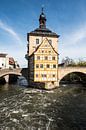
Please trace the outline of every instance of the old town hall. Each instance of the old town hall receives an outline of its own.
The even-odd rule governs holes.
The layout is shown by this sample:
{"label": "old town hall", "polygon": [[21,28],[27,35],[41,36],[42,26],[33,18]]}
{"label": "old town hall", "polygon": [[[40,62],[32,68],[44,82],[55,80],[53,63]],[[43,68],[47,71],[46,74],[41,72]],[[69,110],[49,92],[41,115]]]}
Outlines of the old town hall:
{"label": "old town hall", "polygon": [[46,27],[46,22],[47,20],[43,10],[42,8],[42,11],[39,17],[39,28],[36,29],[27,34],[27,39],[28,43],[27,48],[27,52],[26,57],[28,61],[28,77],[29,85],[32,86],[43,88],[49,89],[54,88],[57,86],[58,80],[58,41],[59,35],[58,35],[47,28]]}

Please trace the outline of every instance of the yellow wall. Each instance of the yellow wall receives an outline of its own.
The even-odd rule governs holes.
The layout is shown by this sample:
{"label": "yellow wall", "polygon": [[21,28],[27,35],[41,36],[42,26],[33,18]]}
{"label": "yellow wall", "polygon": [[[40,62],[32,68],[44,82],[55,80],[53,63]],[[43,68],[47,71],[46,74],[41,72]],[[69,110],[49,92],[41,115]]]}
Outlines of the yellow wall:
{"label": "yellow wall", "polygon": [[[34,81],[36,82],[40,81],[38,82],[47,81],[57,81],[57,75],[58,77],[57,72],[58,68],[57,70],[58,66],[58,57],[56,52],[55,52],[49,44],[50,43],[46,43],[46,40],[45,43],[44,43],[42,44],[34,55]],[[38,64],[40,67],[40,64],[43,64],[43,68],[36,68],[36,64]],[[42,77],[43,74],[46,74],[48,76],[46,77]],[[46,65],[49,64],[50,66],[50,68],[47,68]],[[48,47],[44,47],[45,44],[47,44],[49,45]],[[45,56],[49,57],[48,58],[48,60],[45,60]],[[37,56],[40,56],[40,60],[37,59]],[[56,68],[53,68],[54,63],[56,66]],[[55,60],[52,60],[52,57],[55,57]],[[36,77],[36,74],[38,74],[38,77]],[[44,50],[43,54],[42,51],[42,50]],[[55,75],[55,77],[52,76]]]}

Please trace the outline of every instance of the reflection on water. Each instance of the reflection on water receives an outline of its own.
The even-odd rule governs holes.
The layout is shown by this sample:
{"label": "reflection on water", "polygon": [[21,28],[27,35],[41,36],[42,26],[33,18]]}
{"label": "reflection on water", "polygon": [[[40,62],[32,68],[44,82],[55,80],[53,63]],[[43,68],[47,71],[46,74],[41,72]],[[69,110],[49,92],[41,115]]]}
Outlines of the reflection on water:
{"label": "reflection on water", "polygon": [[86,128],[86,90],[84,87],[71,85],[62,87],[51,91],[48,91],[28,88],[20,87],[17,85],[11,85],[5,84],[7,85],[0,86],[0,130],[85,130]]}

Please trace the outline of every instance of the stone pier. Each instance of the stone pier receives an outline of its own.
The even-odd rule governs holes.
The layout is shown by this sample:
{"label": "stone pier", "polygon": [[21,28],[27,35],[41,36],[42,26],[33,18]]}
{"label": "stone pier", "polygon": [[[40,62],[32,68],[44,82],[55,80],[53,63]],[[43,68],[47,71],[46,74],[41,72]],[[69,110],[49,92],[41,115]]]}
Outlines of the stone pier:
{"label": "stone pier", "polygon": [[5,75],[7,76],[4,76],[6,83],[9,83],[9,75]]}

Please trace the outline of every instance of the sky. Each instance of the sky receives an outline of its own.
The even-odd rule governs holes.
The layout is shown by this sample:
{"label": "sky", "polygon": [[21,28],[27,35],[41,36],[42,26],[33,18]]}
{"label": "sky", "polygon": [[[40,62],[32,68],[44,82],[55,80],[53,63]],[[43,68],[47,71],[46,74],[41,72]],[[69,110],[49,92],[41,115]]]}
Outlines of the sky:
{"label": "sky", "polygon": [[68,56],[69,57],[76,60],[79,59],[85,59],[86,61],[86,0],[0,0],[0,53],[6,53],[10,56],[14,57],[16,61],[17,60],[21,67],[27,67],[27,60],[25,59],[25,55],[27,52],[27,33],[39,27],[39,21],[38,21],[42,6],[44,6],[44,13],[46,14],[47,22],[47,28],[48,28],[59,35],[60,35],[59,40],[58,47],[59,57],[60,63],[63,58],[64,58]]}

